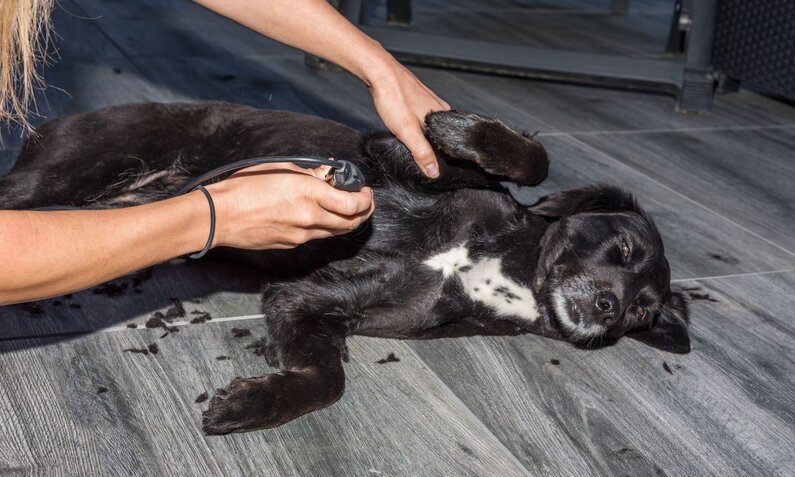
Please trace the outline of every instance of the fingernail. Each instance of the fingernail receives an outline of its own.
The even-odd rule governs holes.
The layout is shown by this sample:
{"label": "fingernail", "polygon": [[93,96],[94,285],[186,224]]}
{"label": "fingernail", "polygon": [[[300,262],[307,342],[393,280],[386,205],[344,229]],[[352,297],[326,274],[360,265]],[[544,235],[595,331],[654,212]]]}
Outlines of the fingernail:
{"label": "fingernail", "polygon": [[438,177],[439,173],[437,164],[429,164],[424,167],[425,174],[430,177],[434,178]]}

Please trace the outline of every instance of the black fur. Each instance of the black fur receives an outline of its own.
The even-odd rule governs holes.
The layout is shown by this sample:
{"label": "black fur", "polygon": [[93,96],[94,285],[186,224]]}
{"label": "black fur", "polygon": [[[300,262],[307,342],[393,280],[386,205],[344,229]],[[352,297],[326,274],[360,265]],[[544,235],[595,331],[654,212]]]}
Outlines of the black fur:
{"label": "black fur", "polygon": [[[407,149],[389,133],[364,134],[328,120],[281,111],[267,111],[219,103],[199,104],[150,104],[121,106],[53,121],[39,129],[40,136],[27,142],[12,174],[0,180],[0,208],[21,209],[57,204],[101,208],[140,204],[167,197],[191,178],[226,162],[255,156],[312,154],[356,161],[373,188],[377,209],[371,220],[349,235],[307,243],[293,250],[255,252],[226,249],[215,252],[259,266],[267,283],[262,298],[269,331],[260,348],[270,363],[285,371],[249,379],[237,379],[213,397],[204,416],[204,432],[218,434],[274,427],[335,402],[343,393],[345,380],[342,362],[347,358],[346,337],[355,334],[393,338],[424,339],[485,334],[506,335],[530,332],[587,346],[627,335],[672,352],[689,352],[685,299],[670,290],[670,272],[656,227],[627,192],[611,186],[598,185],[554,194],[531,209],[522,207],[494,186],[498,180],[534,185],[545,177],[549,160],[537,140],[516,133],[496,120],[458,111],[430,113],[426,119],[426,132],[440,160],[440,178],[431,181],[420,174]],[[460,275],[446,277],[423,261],[464,243],[467,263],[455,264],[455,273],[476,273],[472,269],[499,257],[499,277],[515,285],[496,286],[489,296],[501,304],[473,298]],[[530,290],[537,303],[538,318],[500,313],[497,306],[534,307],[519,290]],[[476,277],[487,285],[492,279],[484,273]]]}

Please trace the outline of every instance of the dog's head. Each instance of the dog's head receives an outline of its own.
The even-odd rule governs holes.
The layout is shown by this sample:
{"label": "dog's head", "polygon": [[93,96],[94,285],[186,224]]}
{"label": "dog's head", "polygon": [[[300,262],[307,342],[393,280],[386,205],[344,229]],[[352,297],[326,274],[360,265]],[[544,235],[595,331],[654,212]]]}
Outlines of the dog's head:
{"label": "dog's head", "polygon": [[542,239],[542,250],[534,285],[537,290],[543,290],[547,311],[565,338],[575,343],[588,344],[627,335],[659,349],[677,353],[686,353],[690,350],[686,301],[682,295],[671,290],[669,265],[665,257],[661,238],[653,222],[637,204],[633,196],[620,188],[604,185],[595,185],[554,194],[529,209],[532,213],[555,219]]}

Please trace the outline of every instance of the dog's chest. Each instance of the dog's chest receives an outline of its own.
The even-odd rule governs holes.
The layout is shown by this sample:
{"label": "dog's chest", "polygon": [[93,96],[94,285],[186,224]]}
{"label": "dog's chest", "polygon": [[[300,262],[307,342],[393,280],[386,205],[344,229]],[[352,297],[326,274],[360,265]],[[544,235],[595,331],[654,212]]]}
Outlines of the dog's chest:
{"label": "dog's chest", "polygon": [[502,259],[493,257],[474,259],[470,258],[466,245],[460,245],[445,251],[434,255],[424,261],[424,265],[440,272],[443,280],[458,280],[466,296],[473,301],[478,302],[486,306],[499,316],[506,317],[516,317],[532,323],[538,319],[539,313],[535,297],[531,289],[513,280],[502,272]]}

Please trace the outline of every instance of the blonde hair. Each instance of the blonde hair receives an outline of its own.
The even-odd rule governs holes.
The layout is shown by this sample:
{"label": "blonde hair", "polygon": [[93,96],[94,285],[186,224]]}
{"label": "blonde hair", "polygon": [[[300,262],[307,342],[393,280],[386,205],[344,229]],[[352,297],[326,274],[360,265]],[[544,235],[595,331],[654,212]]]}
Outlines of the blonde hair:
{"label": "blonde hair", "polygon": [[44,85],[36,67],[46,60],[51,28],[50,17],[54,0],[0,0],[0,126],[9,123],[17,123],[30,132],[31,127],[27,115],[35,109],[35,90]]}

